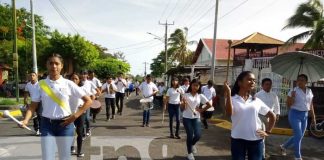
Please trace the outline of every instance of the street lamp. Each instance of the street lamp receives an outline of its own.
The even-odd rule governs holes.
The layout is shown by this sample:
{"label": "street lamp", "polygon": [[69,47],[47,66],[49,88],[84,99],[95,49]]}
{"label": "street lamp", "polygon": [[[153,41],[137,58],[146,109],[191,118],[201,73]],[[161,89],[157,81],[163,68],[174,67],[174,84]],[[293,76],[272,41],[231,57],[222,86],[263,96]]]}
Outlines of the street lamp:
{"label": "street lamp", "polygon": [[34,17],[33,4],[33,0],[30,0],[31,13],[32,27],[32,43],[33,57],[32,55],[33,59],[33,73],[34,71],[37,75],[38,73],[37,63],[36,50],[36,42],[35,27],[35,21]]}

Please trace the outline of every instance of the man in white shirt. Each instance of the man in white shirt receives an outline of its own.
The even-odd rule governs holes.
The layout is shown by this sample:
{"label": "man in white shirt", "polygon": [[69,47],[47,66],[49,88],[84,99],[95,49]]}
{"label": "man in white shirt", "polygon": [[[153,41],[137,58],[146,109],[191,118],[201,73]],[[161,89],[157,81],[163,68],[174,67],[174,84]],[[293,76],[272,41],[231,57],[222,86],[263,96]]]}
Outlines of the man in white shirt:
{"label": "man in white shirt", "polygon": [[92,81],[92,82],[96,87],[97,88],[97,95],[100,95],[100,92],[98,92],[99,91],[101,90],[102,84],[99,79],[95,77],[95,73],[93,71],[89,70],[88,75],[89,73],[88,78],[88,80],[91,81]]}
{"label": "man in white shirt", "polygon": [[[28,100],[28,94],[33,99],[36,94],[37,91],[38,93],[39,87],[38,83],[37,74],[34,72],[33,71],[30,75],[30,80],[25,87],[24,98],[24,104],[27,105],[28,105],[27,98]],[[42,110],[41,103],[39,103],[39,105],[36,111],[36,117],[33,118],[34,128],[35,132],[36,130],[36,135],[39,136],[40,134],[40,130],[39,132],[40,126],[41,116]]]}
{"label": "man in white shirt", "polygon": [[183,83],[183,85],[181,87],[185,93],[186,93],[189,87],[189,85],[190,83],[188,78],[184,78]]}
{"label": "man in white shirt", "polygon": [[122,115],[123,107],[123,103],[125,102],[123,102],[125,95],[125,90],[127,86],[127,83],[125,79],[123,79],[123,75],[124,74],[120,73],[119,72],[118,77],[115,81],[115,85],[117,86],[116,99],[116,104],[118,111],[119,114]]}
{"label": "man in white shirt", "polygon": [[[275,93],[271,91],[272,85],[272,80],[268,78],[264,78],[262,81],[262,89],[258,92],[257,92],[255,96],[262,100],[270,109],[270,110],[276,114],[276,121],[280,120],[279,119],[280,111],[280,106],[278,97]],[[267,117],[260,114],[259,113],[259,117],[262,123],[262,126],[263,130],[266,130],[266,126],[268,126],[269,120]],[[265,144],[264,142],[263,158],[265,159]]]}
{"label": "man in white shirt", "polygon": [[[106,111],[106,120],[109,121],[111,119],[115,119],[115,94],[117,90],[117,88],[115,84],[114,84],[111,76],[108,76],[106,80],[106,83],[103,84],[102,89],[102,93],[105,93],[105,97]],[[110,117],[110,107],[112,110],[112,117]]]}
{"label": "man in white shirt", "polygon": [[[209,80],[206,85],[201,88],[201,92],[208,100],[211,104],[213,104],[213,100],[216,96],[216,92],[213,86],[213,81],[211,80]],[[203,122],[205,129],[208,129],[208,125],[207,120],[211,118],[213,114],[214,110],[214,107],[213,106],[209,108],[203,113],[202,117],[203,116],[202,122]]]}
{"label": "man in white shirt", "polygon": [[142,82],[142,83],[139,87],[140,91],[141,91],[144,98],[152,99],[151,100],[151,102],[149,102],[148,101],[147,106],[144,106],[143,117],[143,123],[142,127],[146,127],[145,126],[149,127],[150,113],[150,111],[153,107],[153,96],[158,92],[158,88],[157,87],[151,80],[151,76],[149,75],[146,76],[146,81]]}

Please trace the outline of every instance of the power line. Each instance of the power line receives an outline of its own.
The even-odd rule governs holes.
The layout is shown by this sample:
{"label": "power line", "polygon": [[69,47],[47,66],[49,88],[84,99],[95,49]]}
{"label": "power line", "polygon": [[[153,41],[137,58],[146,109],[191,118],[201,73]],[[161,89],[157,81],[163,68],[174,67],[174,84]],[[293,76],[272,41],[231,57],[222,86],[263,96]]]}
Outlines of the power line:
{"label": "power line", "polygon": [[188,28],[190,28],[194,26],[196,24],[205,16],[214,8],[215,8],[216,5],[213,5],[212,7],[207,10],[206,11],[206,12],[199,17],[195,22],[191,24]]}
{"label": "power line", "polygon": [[[147,48],[151,48],[161,45],[161,43],[157,43],[159,44],[155,44],[150,46],[146,46],[135,48],[132,49],[138,49]],[[124,54],[126,56],[137,54],[139,53],[137,52],[134,53]]]}
{"label": "power line", "polygon": [[[181,23],[185,21],[183,20],[187,18],[186,17],[182,18],[183,16],[187,15],[188,17],[190,13],[186,14],[188,11],[189,9],[190,11],[191,6],[196,2],[192,0],[189,4],[189,5],[186,9],[182,14],[181,19],[182,17],[181,21]],[[178,24],[180,24],[179,22]]]}
{"label": "power line", "polygon": [[161,20],[165,13],[167,9],[168,8],[171,1],[172,0],[169,0],[161,15],[159,20]]}
{"label": "power line", "polygon": [[65,15],[64,15],[56,4],[55,1],[51,0],[49,0],[51,4],[59,15],[60,15],[64,22],[69,26],[70,26],[71,30],[76,33],[79,34],[79,33],[72,23],[67,19]]}
{"label": "power line", "polygon": [[187,7],[189,3],[190,6],[190,2],[191,4],[193,0],[186,0],[188,1],[184,4],[183,8],[181,8],[176,16],[175,15],[174,21],[177,21],[181,14],[182,15],[184,15],[180,13],[184,13],[183,12]]}
{"label": "power line", "polygon": [[152,40],[148,40],[146,41],[139,42],[131,44],[130,44],[123,46],[118,47],[110,49],[108,50],[114,50],[126,48],[131,48],[129,47],[140,45],[145,44],[149,42],[152,42]]}
{"label": "power line", "polygon": [[169,18],[173,13],[177,6],[178,6],[179,0],[177,0],[175,6],[174,7],[169,14],[166,19],[170,19]]}
{"label": "power line", "polygon": [[[195,20],[196,14],[198,17],[201,12],[200,11],[201,7],[202,9],[209,6],[209,2],[207,1],[205,1],[208,6],[203,5],[201,5],[205,3],[199,3],[199,6],[198,4],[196,9],[192,11],[193,15],[187,17],[190,17],[185,21],[186,25],[188,25],[190,21],[191,23],[194,18]],[[207,14],[208,12],[204,13],[202,14]],[[209,10],[212,8],[207,9]]]}
{"label": "power line", "polygon": [[[228,12],[221,16],[218,20],[219,21],[223,19],[223,18],[227,16],[231,13],[233,12],[240,7],[245,4],[248,0],[246,0],[242,2],[236,6]],[[209,24],[195,33],[189,36],[189,38],[191,38],[196,35],[200,33],[206,29],[210,27],[215,23],[213,22]]]}

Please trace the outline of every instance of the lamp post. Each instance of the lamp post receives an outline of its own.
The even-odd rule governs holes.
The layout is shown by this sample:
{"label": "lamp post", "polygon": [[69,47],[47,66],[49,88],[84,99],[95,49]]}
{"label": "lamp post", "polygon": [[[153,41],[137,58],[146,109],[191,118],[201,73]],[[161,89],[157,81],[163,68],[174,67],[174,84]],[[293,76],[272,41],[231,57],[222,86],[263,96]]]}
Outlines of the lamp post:
{"label": "lamp post", "polygon": [[33,0],[30,0],[31,15],[32,27],[32,45],[33,55],[32,53],[33,57],[32,55],[33,59],[33,73],[34,71],[37,75],[38,73],[37,63],[36,48],[36,42],[35,27],[35,21],[34,17],[33,4]]}
{"label": "lamp post", "polygon": [[215,13],[214,28],[213,44],[212,54],[211,65],[211,80],[215,81],[214,80],[215,74],[216,58],[215,60],[216,54],[215,56],[216,52],[216,41],[217,29],[217,25],[218,19],[217,21],[218,16],[218,12],[219,0],[216,0]]}

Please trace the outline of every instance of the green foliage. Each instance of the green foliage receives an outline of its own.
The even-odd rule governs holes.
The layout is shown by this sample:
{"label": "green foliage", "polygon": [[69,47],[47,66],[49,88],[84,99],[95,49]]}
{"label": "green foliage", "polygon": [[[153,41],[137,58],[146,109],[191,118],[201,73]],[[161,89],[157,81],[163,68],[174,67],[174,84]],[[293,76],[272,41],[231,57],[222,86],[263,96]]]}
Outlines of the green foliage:
{"label": "green foliage", "polygon": [[286,41],[286,44],[290,44],[295,43],[300,40],[307,39],[308,37],[308,39],[304,47],[306,49],[323,49],[324,47],[324,24],[323,9],[323,5],[320,0],[310,0],[307,2],[303,3],[299,5],[294,14],[288,20],[288,22],[284,29],[290,28],[294,28],[303,27],[308,29],[308,30],[292,37]]}
{"label": "green foliage", "polygon": [[94,70],[94,71],[96,74],[100,79],[104,79],[109,75],[113,76],[117,76],[117,73],[120,72],[126,73],[130,71],[130,66],[129,64],[117,59],[113,58],[106,58],[104,59],[99,59],[95,60],[90,64],[88,69]]}
{"label": "green foliage", "polygon": [[21,98],[18,103],[16,100],[17,99],[9,98],[1,98],[0,101],[0,105],[14,105],[23,104],[23,102]]}

